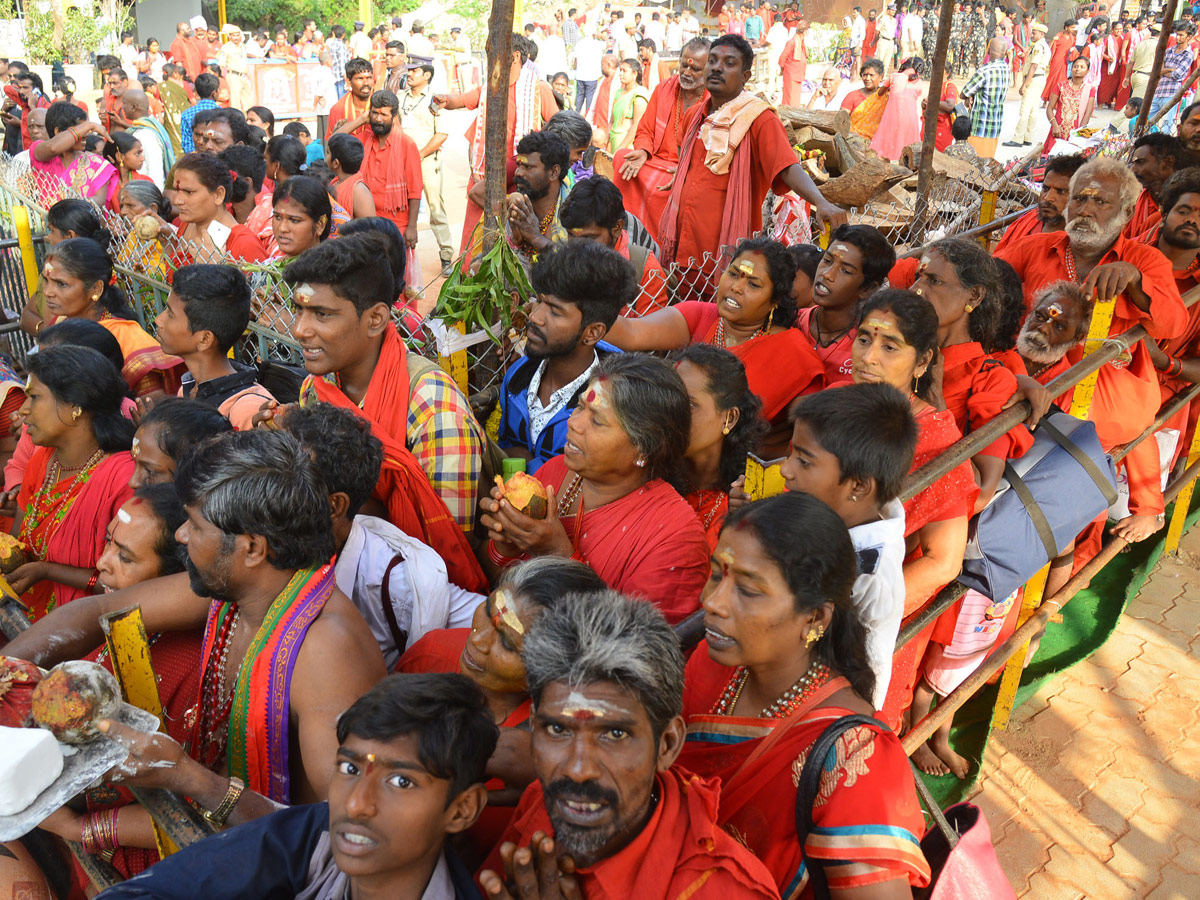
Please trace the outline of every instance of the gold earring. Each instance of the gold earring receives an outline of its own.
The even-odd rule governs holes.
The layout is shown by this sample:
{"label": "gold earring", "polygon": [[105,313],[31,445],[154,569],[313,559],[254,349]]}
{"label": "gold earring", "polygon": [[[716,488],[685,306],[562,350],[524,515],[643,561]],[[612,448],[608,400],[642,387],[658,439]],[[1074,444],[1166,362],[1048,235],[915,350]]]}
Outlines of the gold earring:
{"label": "gold earring", "polygon": [[81,408],[77,406],[73,410],[72,414],[72,418],[73,422],[77,421],[80,416],[82,412]]}
{"label": "gold earring", "polygon": [[772,326],[773,321],[773,317],[774,307],[772,307],[767,320],[764,332],[769,332]]}
{"label": "gold earring", "polygon": [[918,392],[919,386],[919,380],[921,375],[915,373],[913,379],[913,387],[912,392],[914,395]]}
{"label": "gold earring", "polygon": [[810,648],[815,644],[821,640],[825,632],[825,627],[822,625],[818,625],[814,628],[809,630],[806,637],[806,648]]}
{"label": "gold earring", "polygon": [[964,309],[967,314],[969,314],[973,311],[974,307],[970,305],[965,305]]}

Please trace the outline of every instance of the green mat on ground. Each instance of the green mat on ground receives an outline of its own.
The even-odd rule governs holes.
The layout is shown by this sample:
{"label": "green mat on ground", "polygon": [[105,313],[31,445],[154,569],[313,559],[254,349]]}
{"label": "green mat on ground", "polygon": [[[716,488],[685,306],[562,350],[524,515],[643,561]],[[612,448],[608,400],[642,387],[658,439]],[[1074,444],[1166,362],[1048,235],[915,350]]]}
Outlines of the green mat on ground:
{"label": "green mat on ground", "polygon": [[[1089,588],[1076,595],[1062,610],[1062,622],[1049,624],[1035,658],[1026,669],[1017,693],[1015,705],[1019,707],[1050,678],[1093,654],[1112,634],[1128,602],[1135,597],[1163,552],[1166,528],[1153,539],[1136,545],[1128,552],[1119,554],[1093,579]],[[972,762],[971,774],[962,781],[952,776],[922,776],[943,809],[969,796],[979,775],[979,764],[986,748],[999,682],[982,690],[958,711],[950,738],[954,749]],[[1188,528],[1200,517],[1200,510],[1193,509],[1188,518]]]}

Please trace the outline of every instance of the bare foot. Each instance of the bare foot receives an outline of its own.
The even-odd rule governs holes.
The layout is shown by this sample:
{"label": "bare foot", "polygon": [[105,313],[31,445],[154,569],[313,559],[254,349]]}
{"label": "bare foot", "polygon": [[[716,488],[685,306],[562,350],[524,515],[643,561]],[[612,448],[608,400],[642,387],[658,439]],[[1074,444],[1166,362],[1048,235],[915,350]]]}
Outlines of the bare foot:
{"label": "bare foot", "polygon": [[970,765],[967,759],[957,753],[950,747],[948,739],[945,735],[935,734],[929,743],[934,754],[948,767],[948,771],[953,773],[960,780],[965,778],[969,771]]}
{"label": "bare foot", "polygon": [[949,774],[950,770],[933,751],[927,742],[915,750],[911,757],[912,761],[921,771],[931,775],[939,776]]}

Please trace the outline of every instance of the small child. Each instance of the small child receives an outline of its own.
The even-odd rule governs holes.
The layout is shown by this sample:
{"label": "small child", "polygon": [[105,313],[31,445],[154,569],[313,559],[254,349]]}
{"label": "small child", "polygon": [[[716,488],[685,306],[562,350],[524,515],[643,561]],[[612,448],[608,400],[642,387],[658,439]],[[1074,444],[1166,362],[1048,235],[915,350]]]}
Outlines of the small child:
{"label": "small child", "polygon": [[898,499],[904,477],[911,467],[919,432],[909,402],[899,390],[886,384],[852,384],[801,397],[792,408],[793,435],[790,454],[780,466],[788,491],[805,491],[830,506],[846,524],[858,557],[859,571],[851,596],[867,633],[867,657],[876,678],[874,697],[865,698],[881,709],[888,688],[895,645],[904,610],[905,590],[902,566],[906,550],[904,509]]}
{"label": "small child", "polygon": [[323,162],[325,158],[324,147],[320,141],[314,141],[308,128],[299,121],[293,121],[284,126],[283,134],[297,138],[306,151],[306,164],[311,167],[313,163],[319,160]]}
{"label": "small child", "polygon": [[1129,120],[1128,127],[1128,133],[1133,137],[1137,118],[1140,112],[1142,103],[1142,98],[1138,97],[1131,97],[1124,108],[1123,113],[1126,119]]}
{"label": "small child", "polygon": [[954,141],[945,151],[946,155],[974,163],[978,158],[977,152],[968,140],[971,134],[971,119],[966,116],[957,116],[951,124],[951,135]]}
{"label": "small child", "polygon": [[165,307],[156,320],[157,335],[163,352],[181,357],[188,370],[183,379],[180,396],[198,399],[217,409],[239,431],[253,427],[252,417],[267,402],[276,400],[256,379],[256,369],[229,358],[229,351],[248,326],[251,314],[250,288],[244,274],[233,266],[198,264],[184,267],[177,271]]}

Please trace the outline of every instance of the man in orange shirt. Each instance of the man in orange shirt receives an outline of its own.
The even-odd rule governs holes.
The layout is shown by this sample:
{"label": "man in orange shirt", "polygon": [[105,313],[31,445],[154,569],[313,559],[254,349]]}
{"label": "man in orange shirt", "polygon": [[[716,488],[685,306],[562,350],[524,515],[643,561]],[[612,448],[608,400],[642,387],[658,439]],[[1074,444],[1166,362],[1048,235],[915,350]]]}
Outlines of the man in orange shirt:
{"label": "man in orange shirt", "polygon": [[[529,132],[538,130],[559,110],[553,91],[547,82],[539,76],[536,66],[527,66],[534,44],[523,35],[513,34],[512,39],[513,52],[509,80],[505,156],[517,153],[517,142]],[[467,188],[468,192],[461,246],[468,246],[472,234],[483,213],[483,209],[470,198],[469,193],[472,186],[483,179],[484,155],[485,116],[482,109],[480,114],[467,132],[467,138],[471,142],[470,159],[471,170]],[[477,87],[464,93],[434,95],[432,102],[435,110],[465,108],[480,109],[483,98],[482,87]]]}
{"label": "man in orange shirt", "polygon": [[417,241],[417,222],[423,183],[420,152],[413,140],[403,133],[399,125],[399,100],[392,91],[382,90],[374,93],[370,99],[369,122],[371,137],[364,145],[364,156],[360,171],[361,178],[367,185],[375,201],[377,215],[390,219],[404,235],[409,248],[415,248]]}
{"label": "man in orange shirt", "polygon": [[1065,214],[1071,178],[1086,161],[1080,154],[1055,156],[1047,163],[1044,173],[1038,207],[1025,214],[1008,226],[995,249],[999,252],[1027,235],[1062,231],[1065,226]]}
{"label": "man in orange shirt", "polygon": [[614,160],[614,182],[622,194],[625,207],[645,223],[656,234],[668,196],[667,192],[658,188],[669,184],[678,162],[680,143],[683,137],[683,124],[694,106],[708,99],[704,78],[708,52],[708,40],[697,38],[687,43],[681,51],[678,74],[662,82],[654,89],[637,129],[632,148],[618,152]]}
{"label": "man in orange shirt", "polygon": [[717,784],[671,767],[683,746],[683,659],[675,635],[653,605],[609,592],[565,597],[543,616],[524,639],[527,680],[533,701],[531,751],[536,780],[525,790],[503,839],[478,876],[488,900],[511,900],[515,897],[605,896],[658,900],[709,900],[778,898],[774,883],[764,865],[716,823]]}
{"label": "man in orange shirt", "polygon": [[1166,180],[1177,171],[1193,164],[1192,160],[1176,137],[1159,132],[1141,135],[1134,144],[1130,167],[1134,175],[1142,186],[1133,215],[1123,232],[1124,237],[1136,240],[1161,221],[1161,217],[1158,202],[1160,193]]}
{"label": "man in orange shirt", "polygon": [[345,67],[345,75],[348,91],[329,108],[326,135],[326,142],[336,133],[349,133],[359,138],[365,146],[371,141],[371,130],[369,120],[370,104],[374,82],[372,66],[367,60],[357,57],[349,60]]}
{"label": "man in orange shirt", "polygon": [[694,107],[683,128],[678,167],[658,231],[664,262],[676,262],[692,271],[686,278],[690,288],[699,289],[700,282],[715,281],[716,267],[703,261],[706,253],[717,255],[720,248],[761,229],[761,208],[768,189],[779,195],[792,191],[811,204],[817,224],[835,228],[846,221],[846,212],[825,199],[799,163],[777,115],[769,104],[744,89],[753,69],[754,52],[742,36],[726,35],[716,39],[710,47],[706,70],[709,100]]}
{"label": "man in orange shirt", "polygon": [[[1163,217],[1159,226],[1150,230],[1143,239],[1146,243],[1156,247],[1170,260],[1178,290],[1183,296],[1200,284],[1200,170],[1193,168],[1178,172],[1165,183],[1161,194]],[[1200,301],[1190,306],[1188,326],[1176,339],[1147,345],[1161,383],[1161,402],[1166,403],[1175,395],[1200,380]],[[1200,409],[1200,405],[1194,401],[1164,427],[1180,430],[1180,439],[1176,449],[1176,457],[1190,446]]]}
{"label": "man in orange shirt", "polygon": [[187,80],[191,82],[203,71],[202,61],[199,49],[194,40],[191,26],[187,21],[182,21],[177,24],[177,32],[176,37],[170,46],[170,54],[172,61],[183,67]]}
{"label": "man in orange shirt", "polygon": [[[1052,281],[1065,280],[1082,285],[1086,297],[1117,298],[1109,335],[1119,335],[1140,323],[1155,340],[1174,339],[1186,329],[1188,317],[1173,276],[1171,262],[1157,249],[1125,239],[1120,233],[1132,215],[1139,185],[1130,170],[1118,160],[1103,158],[1086,163],[1073,177],[1066,213],[1066,230],[1060,233],[1030,235],[994,255],[1009,262],[1023,279],[1027,306],[1032,306],[1036,294]],[[1153,422],[1160,402],[1158,378],[1144,342],[1138,342],[1125,354],[1100,368],[1089,418],[1096,423],[1098,435],[1106,450],[1130,441]],[[1164,507],[1156,458],[1134,452],[1125,461],[1130,484],[1130,515],[1117,524],[1113,532],[1132,541],[1140,541],[1160,529]],[[1082,351],[1076,347],[1067,358],[1078,362]]]}

